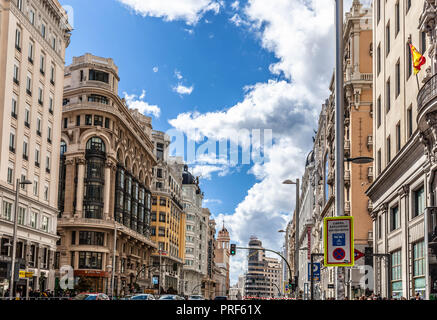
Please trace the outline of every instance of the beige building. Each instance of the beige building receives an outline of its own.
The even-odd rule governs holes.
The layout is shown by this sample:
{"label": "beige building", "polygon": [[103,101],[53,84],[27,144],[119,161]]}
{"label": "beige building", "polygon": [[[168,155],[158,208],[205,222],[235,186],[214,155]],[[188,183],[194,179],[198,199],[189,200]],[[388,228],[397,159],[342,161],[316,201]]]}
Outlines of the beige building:
{"label": "beige building", "polygon": [[38,290],[53,290],[55,285],[53,269],[57,238],[56,234],[57,220],[58,162],[60,151],[63,84],[65,50],[69,43],[71,28],[68,23],[67,14],[57,0],[26,1],[20,0],[0,0],[0,151],[0,203],[1,207],[0,222],[0,297],[9,283],[6,274],[11,262],[15,191],[16,181],[26,179],[33,184],[21,187],[18,218],[18,235],[17,253],[19,269],[26,269],[34,274],[27,285],[26,280],[20,279],[16,284],[16,288],[25,296],[26,286]]}
{"label": "beige building", "polygon": [[151,252],[158,247],[151,239],[150,226],[152,168],[157,164],[152,139],[151,118],[142,115],[136,110],[128,109],[124,100],[118,96],[118,69],[113,60],[86,54],[80,57],[74,57],[73,62],[65,71],[60,167],[58,232],[60,237],[56,263],[57,268],[67,265],[73,266],[77,291],[86,290],[111,293],[110,287],[114,253],[114,235],[116,231],[115,272],[115,294],[143,291],[152,287],[149,271]]}
{"label": "beige building", "polygon": [[158,267],[153,269],[153,276],[157,278],[161,277],[161,292],[174,293],[181,293],[183,285],[181,278],[185,255],[185,213],[182,206],[182,176],[173,163],[168,162],[169,155],[168,148],[170,144],[170,137],[162,132],[152,131],[152,139],[156,152],[157,165],[153,168],[152,193],[151,232],[151,237],[163,254],[159,258],[159,251],[152,252],[152,265],[159,266],[161,263],[161,272]]}
{"label": "beige building", "polygon": [[221,295],[227,295],[230,287],[230,236],[228,231],[223,224],[222,229],[218,231],[217,242],[216,240],[217,245],[214,251],[215,258],[214,259],[214,263],[225,270],[225,285]]}
{"label": "beige building", "polygon": [[[418,293],[425,297],[427,289],[435,294],[437,277],[435,266],[437,262],[435,248],[427,253],[425,245],[425,213],[433,214],[435,219],[429,219],[429,227],[434,229],[436,220],[434,207],[436,206],[435,191],[436,187],[435,172],[436,168],[435,157],[435,77],[435,14],[436,10],[434,1],[399,1],[374,1],[373,11],[374,17],[374,95],[374,163],[375,181],[367,192],[373,203],[372,213],[374,233],[374,253],[387,254],[388,258],[379,258],[374,260],[375,291],[383,296],[405,297],[409,298]],[[413,71],[410,50],[408,45],[409,40],[428,60],[416,77]]]}

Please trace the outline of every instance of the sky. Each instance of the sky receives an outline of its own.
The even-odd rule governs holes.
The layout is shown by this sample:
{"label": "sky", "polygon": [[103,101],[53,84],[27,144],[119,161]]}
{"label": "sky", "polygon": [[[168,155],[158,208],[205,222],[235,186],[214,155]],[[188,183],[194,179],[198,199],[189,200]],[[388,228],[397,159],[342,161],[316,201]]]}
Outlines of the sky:
{"label": "sky", "polygon": [[[71,43],[66,52],[66,65],[71,64],[73,57],[88,53],[113,59],[120,71],[119,95],[126,99],[128,106],[152,117],[152,128],[169,133],[173,140],[171,154],[184,157],[194,175],[200,176],[200,184],[205,196],[203,206],[209,208],[219,227],[224,223],[230,234],[231,242],[246,247],[251,235],[257,236],[266,248],[281,251],[284,240],[282,233],[277,233],[291,220],[295,202],[295,190],[293,185],[283,185],[282,180],[300,178],[304,172],[305,159],[312,147],[312,141],[322,103],[329,95],[329,82],[334,70],[335,53],[334,20],[334,0],[92,0],[59,0],[66,9],[73,28]],[[247,268],[246,253],[237,249],[237,255],[231,258],[231,284],[235,284]],[[345,13],[351,6],[352,0],[345,0]]]}

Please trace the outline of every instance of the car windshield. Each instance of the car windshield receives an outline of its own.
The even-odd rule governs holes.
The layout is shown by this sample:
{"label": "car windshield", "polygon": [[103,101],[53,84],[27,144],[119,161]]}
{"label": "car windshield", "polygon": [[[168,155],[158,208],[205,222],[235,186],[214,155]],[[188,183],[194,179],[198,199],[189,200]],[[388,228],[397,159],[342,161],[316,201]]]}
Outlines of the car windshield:
{"label": "car windshield", "polygon": [[97,300],[97,295],[89,295],[83,300]]}
{"label": "car windshield", "polygon": [[86,294],[79,294],[73,299],[78,300],[84,300],[90,295]]}
{"label": "car windshield", "polygon": [[137,295],[139,296],[134,296],[130,299],[135,300],[146,300],[148,299],[148,295]]}
{"label": "car windshield", "polygon": [[201,296],[193,295],[195,296],[190,296],[190,299],[197,300],[201,300],[204,298]]}
{"label": "car windshield", "polygon": [[170,295],[168,296],[164,296],[160,297],[160,300],[174,300],[175,298],[175,297]]}

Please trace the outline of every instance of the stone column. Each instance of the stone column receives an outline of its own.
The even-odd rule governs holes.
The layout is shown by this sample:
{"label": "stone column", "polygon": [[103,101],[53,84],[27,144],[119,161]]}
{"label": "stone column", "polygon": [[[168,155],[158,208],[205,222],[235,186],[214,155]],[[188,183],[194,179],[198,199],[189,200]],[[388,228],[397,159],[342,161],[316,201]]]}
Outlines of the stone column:
{"label": "stone column", "polygon": [[74,213],[73,211],[74,193],[74,184],[70,183],[75,180],[74,179],[76,174],[75,169],[75,164],[74,159],[67,159],[65,162],[66,167],[65,182],[65,188],[64,209],[64,213],[63,213],[65,217],[72,217]]}
{"label": "stone column", "polygon": [[83,158],[79,158],[77,159],[78,167],[77,184],[76,203],[76,210],[75,217],[79,217],[82,218],[83,205],[84,191],[84,186],[85,170],[86,160]]}
{"label": "stone column", "polygon": [[105,164],[105,173],[104,178],[105,176],[104,193],[104,206],[103,211],[104,215],[104,219],[108,220],[110,219],[109,215],[110,201],[110,197],[111,183],[115,183],[115,181],[112,181],[111,173],[113,165],[113,163],[109,161],[108,160]]}

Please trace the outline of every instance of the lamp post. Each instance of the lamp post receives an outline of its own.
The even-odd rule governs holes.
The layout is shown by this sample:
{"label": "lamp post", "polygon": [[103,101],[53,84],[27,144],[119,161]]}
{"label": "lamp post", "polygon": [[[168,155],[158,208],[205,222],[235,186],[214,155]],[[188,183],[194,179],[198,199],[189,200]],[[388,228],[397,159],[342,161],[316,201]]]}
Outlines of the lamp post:
{"label": "lamp post", "polygon": [[12,251],[12,255],[11,276],[9,294],[9,299],[13,300],[12,299],[14,287],[15,264],[16,249],[17,237],[17,229],[18,221],[17,221],[19,205],[19,187],[22,185],[28,185],[33,183],[28,180],[19,181],[21,180],[19,179],[16,180],[15,194],[14,223]]}
{"label": "lamp post", "polygon": [[291,180],[287,180],[283,181],[283,184],[295,184],[296,186],[296,195],[295,216],[295,274],[296,292],[296,296],[298,296],[299,288],[298,282],[299,276],[299,268],[298,270],[299,262],[299,209],[300,211],[299,204],[299,193],[300,189],[299,185],[300,181],[299,179],[296,179],[296,183]]}

